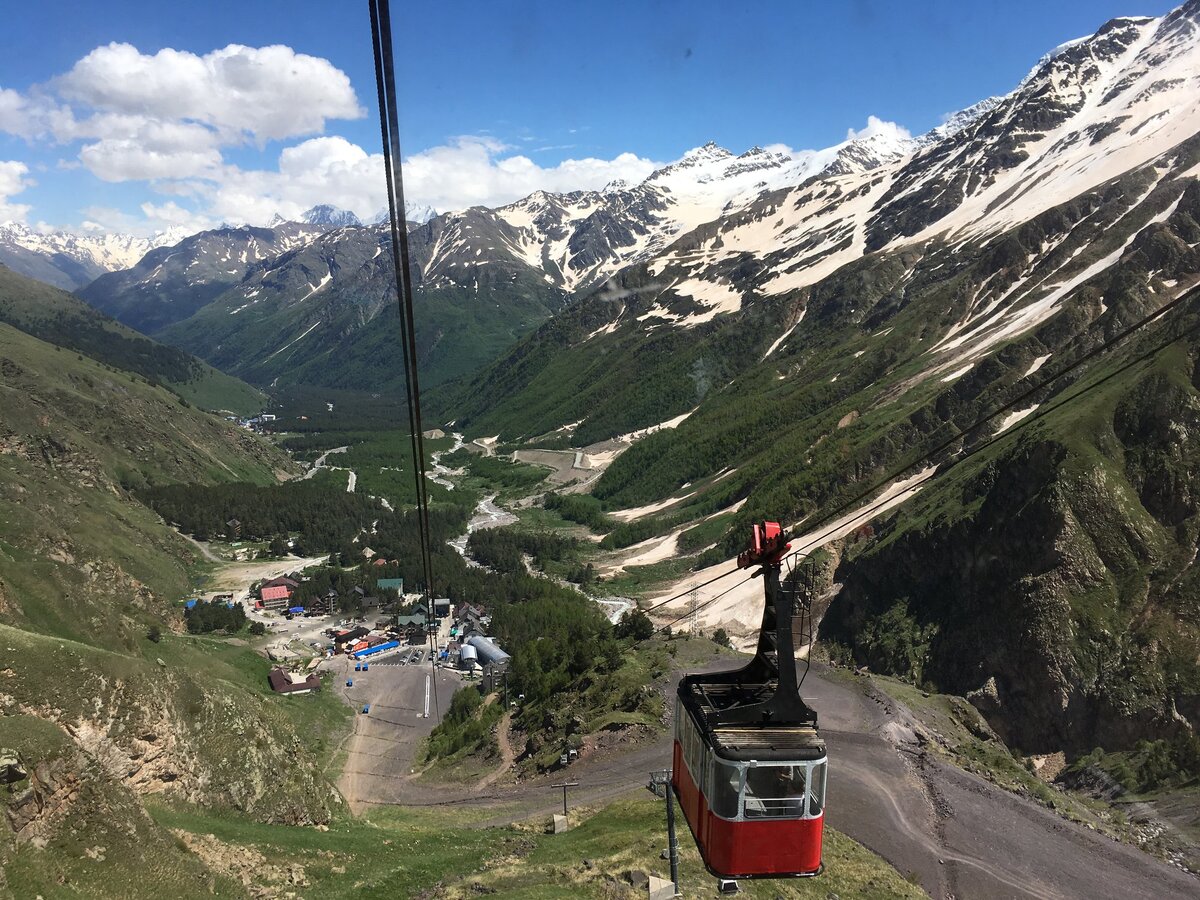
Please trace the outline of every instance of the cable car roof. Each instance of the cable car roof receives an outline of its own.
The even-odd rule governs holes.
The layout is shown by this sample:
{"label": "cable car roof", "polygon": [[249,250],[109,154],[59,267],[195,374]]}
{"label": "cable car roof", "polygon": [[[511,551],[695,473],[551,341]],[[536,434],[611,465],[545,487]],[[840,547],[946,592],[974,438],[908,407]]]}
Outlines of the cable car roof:
{"label": "cable car roof", "polygon": [[714,749],[723,758],[740,761],[756,760],[775,761],[789,760],[800,761],[810,761],[822,759],[827,755],[825,743],[812,726],[789,726],[767,725],[760,726],[730,725],[712,729]]}
{"label": "cable car roof", "polygon": [[738,698],[742,699],[772,692],[774,686],[762,685],[753,686],[721,684],[689,683],[686,679],[680,686],[679,695],[687,712],[718,755],[732,761],[760,760],[765,761],[812,761],[826,757],[826,746],[814,724],[806,722],[732,722],[712,724],[722,707]]}

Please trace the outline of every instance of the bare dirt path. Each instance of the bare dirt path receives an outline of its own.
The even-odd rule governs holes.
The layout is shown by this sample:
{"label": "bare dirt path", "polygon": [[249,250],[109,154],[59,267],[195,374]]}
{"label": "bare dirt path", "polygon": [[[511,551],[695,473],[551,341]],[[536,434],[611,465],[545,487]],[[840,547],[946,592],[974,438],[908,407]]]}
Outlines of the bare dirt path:
{"label": "bare dirt path", "polygon": [[244,600],[248,598],[250,585],[256,581],[267,580],[309,567],[326,563],[329,558],[325,555],[303,558],[290,556],[281,559],[235,562],[216,560],[221,566],[212,573],[208,592],[233,592],[236,600]]}
{"label": "bare dirt path", "polygon": [[495,770],[478,781],[475,786],[476,791],[489,787],[502,777],[510,772],[515,762],[516,756],[510,737],[511,713],[507,711],[497,725],[496,732],[497,742],[501,759]]}
{"label": "bare dirt path", "polygon": [[221,558],[214,554],[206,543],[197,540],[191,536],[178,530],[177,533],[196,548],[206,560],[220,565],[224,565],[229,562]]}

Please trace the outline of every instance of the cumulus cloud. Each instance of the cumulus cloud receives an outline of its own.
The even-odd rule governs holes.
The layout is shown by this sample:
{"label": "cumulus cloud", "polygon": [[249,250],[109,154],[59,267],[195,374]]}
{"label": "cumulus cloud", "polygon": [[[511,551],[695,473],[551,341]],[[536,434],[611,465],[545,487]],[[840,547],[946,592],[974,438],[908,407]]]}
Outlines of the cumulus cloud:
{"label": "cumulus cloud", "polygon": [[879,136],[883,136],[897,139],[910,140],[912,136],[908,129],[894,122],[884,120],[869,114],[867,124],[863,129],[857,130],[850,127],[847,131],[846,141],[850,141]]}
{"label": "cumulus cloud", "polygon": [[21,192],[34,183],[28,176],[29,170],[27,165],[19,161],[0,161],[0,222],[23,222],[32,207],[27,204],[10,203],[11,196]]}
{"label": "cumulus cloud", "polygon": [[47,139],[66,144],[81,142],[78,161],[100,179],[110,182],[166,179],[217,178],[224,163],[221,148],[322,134],[330,120],[359,118],[365,115],[347,75],[325,59],[302,54],[282,45],[254,48],[236,44],[202,55],[168,48],[148,55],[129,44],[113,43],[91,51],[64,74],[24,93],[0,87],[0,130],[29,140]]}
{"label": "cumulus cloud", "polygon": [[51,85],[64,99],[93,109],[163,121],[188,120],[214,128],[227,143],[249,136],[258,142],[319,133],[330,119],[353,119],[365,115],[347,75],[324,59],[303,54],[281,45],[255,48],[234,44],[201,56],[168,48],[149,56],[127,43],[114,43],[94,49]]}
{"label": "cumulus cloud", "polygon": [[[34,142],[69,146],[75,160],[60,159],[59,168],[81,167],[105,183],[142,182],[166,201],[141,204],[142,219],[102,207],[83,214],[88,227],[144,231],[169,225],[200,226],[229,222],[264,223],[277,213],[293,218],[317,203],[332,203],[370,220],[386,203],[382,156],[342,137],[325,133],[331,121],[361,118],[366,114],[347,75],[325,59],[301,54],[286,46],[250,47],[234,44],[202,55],[169,48],[150,54],[127,43],[112,43],[92,50],[61,75],[25,91],[0,88],[0,131]],[[447,211],[477,205],[500,206],[539,190],[564,191],[599,188],[616,179],[636,184],[661,164],[626,152],[609,159],[586,157],[545,166],[496,138],[466,135],[417,153],[405,160],[405,184],[408,203]],[[288,143],[271,164],[235,165],[225,155],[230,147],[265,147],[270,140]],[[29,207],[6,203],[13,190],[0,196],[9,217],[23,217]]]}
{"label": "cumulus cloud", "polygon": [[[509,148],[501,142],[488,137],[459,137],[448,143],[416,154],[404,161],[405,197],[410,204],[448,211],[476,205],[497,206],[512,202],[537,190],[562,191],[599,188],[617,178],[636,183],[661,164],[625,152],[610,160],[591,158],[566,160],[551,167],[541,166],[523,155],[505,155]],[[227,169],[212,197],[211,208],[216,217],[253,223],[266,221],[277,212],[289,218],[318,203],[330,203],[353,211],[366,221],[387,204],[382,157],[340,137],[313,138],[281,152],[277,170]]]}

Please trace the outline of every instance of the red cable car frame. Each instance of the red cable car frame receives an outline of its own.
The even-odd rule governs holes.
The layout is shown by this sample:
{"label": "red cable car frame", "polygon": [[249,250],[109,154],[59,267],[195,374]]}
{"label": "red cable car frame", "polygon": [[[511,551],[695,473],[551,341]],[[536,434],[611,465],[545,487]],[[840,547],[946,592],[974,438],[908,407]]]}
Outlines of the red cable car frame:
{"label": "red cable car frame", "polygon": [[795,637],[798,630],[811,638],[811,611],[807,596],[802,602],[794,586],[780,587],[781,560],[789,547],[777,522],[754,525],[752,547],[739,556],[739,568],[761,565],[766,601],[756,656],[740,670],[684,676],[677,691],[671,784],[708,869],[716,877],[731,879],[815,876],[822,870],[822,844],[827,765],[826,747],[817,730],[817,714],[801,699],[795,664]]}

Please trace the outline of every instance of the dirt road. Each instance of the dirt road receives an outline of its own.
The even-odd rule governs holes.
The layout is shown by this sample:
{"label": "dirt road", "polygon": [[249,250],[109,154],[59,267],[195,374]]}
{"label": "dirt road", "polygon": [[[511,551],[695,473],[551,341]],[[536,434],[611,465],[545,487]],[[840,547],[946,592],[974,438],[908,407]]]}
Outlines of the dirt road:
{"label": "dirt road", "polygon": [[[902,706],[874,691],[865,680],[848,683],[815,665],[804,684],[804,694],[820,712],[830,760],[827,814],[831,825],[869,847],[940,900],[975,898],[1188,898],[1200,895],[1200,881],[1137,850],[1070,823],[1048,809],[1000,789],[925,752],[910,729],[912,721]],[[373,730],[362,736],[348,764],[360,795],[355,808],[370,804],[441,805],[467,800],[497,807],[497,816],[484,824],[497,825],[560,809],[562,772],[512,785],[427,787],[411,778],[411,750],[405,746],[420,730],[405,720],[402,733]],[[645,785],[650,771],[670,765],[670,736],[666,735],[620,753],[579,760],[566,773],[581,785],[570,793],[571,804],[601,802]],[[425,666],[415,686],[423,698]],[[391,700],[407,711],[412,700]]]}
{"label": "dirt road", "polygon": [[314,556],[309,558],[287,557],[282,559],[236,562],[216,560],[222,565],[212,573],[207,594],[233,592],[235,600],[247,601],[250,586],[254,581],[267,580],[328,562],[328,556]]}
{"label": "dirt road", "polygon": [[326,466],[329,455],[346,452],[349,448],[348,445],[331,449],[322,454],[316,459],[311,467],[301,476],[301,480],[306,480],[312,478],[318,471]]}
{"label": "dirt road", "polygon": [[[459,677],[439,669],[434,679],[426,652],[425,664],[400,666],[375,664],[365,673],[353,672],[353,662],[344,657],[338,657],[335,677],[339,692],[358,711],[370,703],[370,714],[357,713],[353,731],[346,743],[346,763],[337,786],[354,814],[358,814],[371,805],[392,804],[429,805],[428,801],[440,795],[414,783],[413,768],[418,747],[434,728],[436,712],[448,709],[453,693],[462,683]],[[427,677],[431,688],[430,717],[424,718],[425,696]],[[346,687],[347,678],[354,681],[353,687]],[[431,692],[436,684],[436,698]]]}

